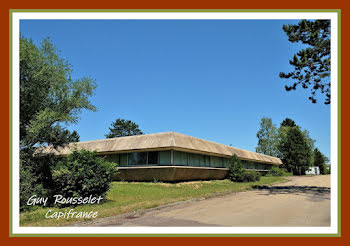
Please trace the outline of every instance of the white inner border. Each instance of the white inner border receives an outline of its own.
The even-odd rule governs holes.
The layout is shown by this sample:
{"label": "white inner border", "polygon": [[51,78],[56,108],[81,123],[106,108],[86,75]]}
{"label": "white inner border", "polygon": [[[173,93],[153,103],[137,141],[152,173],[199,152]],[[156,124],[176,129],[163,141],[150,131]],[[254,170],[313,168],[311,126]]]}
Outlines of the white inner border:
{"label": "white inner border", "polygon": [[[12,103],[13,107],[12,122],[13,135],[12,158],[13,161],[12,166],[13,175],[12,180],[13,192],[12,196],[13,226],[13,234],[128,234],[330,234],[336,234],[338,231],[338,160],[338,92],[338,18],[338,13],[332,12],[260,12],[256,13],[250,12],[241,12],[237,13],[233,12],[22,12],[14,12],[12,18],[12,47],[13,51],[12,56],[12,79]],[[331,48],[332,52],[331,61],[331,78],[332,82],[331,87],[332,94],[331,115],[331,223],[331,227],[20,227],[19,224],[19,39],[20,29],[19,22],[26,19],[107,19],[204,19],[279,19],[331,19]]]}

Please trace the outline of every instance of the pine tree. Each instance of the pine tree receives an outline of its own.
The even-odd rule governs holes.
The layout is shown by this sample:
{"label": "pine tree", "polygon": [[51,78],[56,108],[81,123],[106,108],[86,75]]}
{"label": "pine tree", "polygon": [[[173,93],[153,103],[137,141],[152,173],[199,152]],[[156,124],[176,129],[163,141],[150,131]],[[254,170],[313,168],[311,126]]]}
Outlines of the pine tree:
{"label": "pine tree", "polygon": [[289,86],[288,85],[284,86],[287,91],[296,90],[297,85],[301,85],[304,89],[311,88],[311,95],[309,98],[313,103],[317,103],[316,94],[317,90],[326,95],[325,104],[330,104],[330,99],[331,95],[330,88],[331,59],[330,54],[330,20],[318,20],[312,21],[306,20],[302,20],[296,25],[283,25],[283,30],[287,35],[290,42],[296,43],[300,42],[303,44],[307,45],[307,48],[301,50],[296,54],[294,55],[292,60],[290,60],[290,64],[294,67],[294,71],[287,73],[281,72],[279,76],[284,79],[292,79],[293,84]]}
{"label": "pine tree", "polygon": [[294,120],[290,119],[291,118],[287,118],[285,119],[284,119],[280,125],[281,126],[293,127],[297,126]]}
{"label": "pine tree", "polygon": [[142,135],[143,134],[141,130],[139,129],[139,125],[132,121],[119,118],[117,118],[111,125],[110,129],[109,127],[110,132],[104,136],[106,136],[106,138],[114,138],[128,136],[138,135]]}
{"label": "pine tree", "polygon": [[315,148],[314,151],[314,159],[313,164],[314,166],[318,166],[320,170],[321,175],[322,174],[326,174],[326,169],[327,171],[325,160],[325,156],[320,152],[318,148]]}
{"label": "pine tree", "polygon": [[[302,130],[300,126],[296,125],[295,121],[289,118],[286,118],[281,122],[280,127],[278,130],[278,138],[277,143],[277,148],[279,148],[278,146],[281,143],[282,139],[286,138],[288,132],[291,128],[296,127],[301,131],[304,136],[309,147],[312,151],[314,148],[315,140],[310,137],[309,132],[308,130]],[[311,163],[313,163],[313,155],[311,155]],[[278,157],[282,158],[283,157],[280,152]]]}
{"label": "pine tree", "polygon": [[291,127],[288,131],[286,137],[281,139],[281,141],[279,145],[279,149],[282,155],[282,161],[284,166],[288,171],[292,171],[294,174],[299,175],[305,174],[305,170],[310,166],[311,162],[311,150],[308,144],[306,139],[301,130],[297,127]]}

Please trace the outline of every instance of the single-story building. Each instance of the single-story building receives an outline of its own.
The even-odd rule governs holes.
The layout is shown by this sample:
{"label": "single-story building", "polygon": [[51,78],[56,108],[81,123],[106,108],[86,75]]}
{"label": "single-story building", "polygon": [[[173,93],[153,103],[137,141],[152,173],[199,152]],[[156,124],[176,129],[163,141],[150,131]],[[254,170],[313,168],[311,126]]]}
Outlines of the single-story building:
{"label": "single-story building", "polygon": [[45,151],[52,152],[58,155],[69,155],[73,149],[97,150],[98,154],[104,156],[110,161],[118,163],[119,174],[115,175],[115,180],[136,181],[178,181],[199,180],[222,179],[226,178],[229,171],[227,167],[230,158],[235,154],[242,161],[244,168],[261,172],[266,172],[274,165],[281,165],[282,161],[278,158],[240,149],[225,145],[173,132],[167,132],[163,133],[151,134],[105,139],[92,141],[73,143],[56,150],[46,146]]}

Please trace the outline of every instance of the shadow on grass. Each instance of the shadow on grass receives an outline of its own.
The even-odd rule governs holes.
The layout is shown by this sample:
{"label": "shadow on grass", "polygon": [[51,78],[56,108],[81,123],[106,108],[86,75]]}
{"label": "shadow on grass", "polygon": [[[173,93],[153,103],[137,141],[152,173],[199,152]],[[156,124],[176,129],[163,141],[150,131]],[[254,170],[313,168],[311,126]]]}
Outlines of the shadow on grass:
{"label": "shadow on grass", "polygon": [[329,200],[330,198],[330,188],[328,187],[306,186],[267,186],[260,186],[259,185],[252,187],[256,189],[267,191],[267,193],[263,193],[259,195],[275,195],[286,194],[299,195],[303,195],[313,199],[324,199]]}

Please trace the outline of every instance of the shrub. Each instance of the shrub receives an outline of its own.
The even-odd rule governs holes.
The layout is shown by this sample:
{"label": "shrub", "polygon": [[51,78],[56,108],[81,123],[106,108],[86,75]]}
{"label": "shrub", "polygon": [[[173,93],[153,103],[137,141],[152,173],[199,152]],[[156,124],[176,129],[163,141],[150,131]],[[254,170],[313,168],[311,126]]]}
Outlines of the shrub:
{"label": "shrub", "polygon": [[109,190],[112,179],[116,171],[117,164],[112,162],[107,162],[104,158],[97,156],[96,151],[92,152],[83,150],[75,151],[66,157],[59,161],[57,165],[52,172],[52,176],[56,187],[56,194],[59,194],[65,197],[76,197],[100,196],[105,197],[106,192]]}
{"label": "shrub", "polygon": [[258,172],[254,171],[246,171],[243,175],[243,181],[241,182],[252,182],[259,181],[261,176],[262,175]]}
{"label": "shrub", "polygon": [[43,197],[47,196],[47,190],[43,188],[43,185],[39,183],[38,182],[37,178],[34,177],[33,174],[32,170],[20,164],[20,193],[19,191],[20,197],[20,212],[27,211],[34,209],[34,207],[32,206],[28,206],[27,203],[30,197],[34,195]]}
{"label": "shrub", "polygon": [[284,171],[284,169],[277,167],[272,167],[268,172],[266,176],[288,176],[288,173]]}
{"label": "shrub", "polygon": [[232,158],[231,158],[228,166],[229,170],[229,175],[228,177],[231,181],[236,182],[244,182],[242,181],[241,181],[245,172],[245,170],[240,160],[236,155],[233,155]]}
{"label": "shrub", "polygon": [[243,167],[242,163],[239,158],[235,155],[233,155],[228,166],[229,170],[229,174],[228,178],[232,181],[235,182],[252,182],[260,180],[260,173],[253,171],[246,171]]}
{"label": "shrub", "polygon": [[54,185],[52,179],[50,167],[54,161],[54,156],[50,155],[46,155],[34,154],[33,149],[29,148],[25,148],[20,150],[20,188],[19,192],[20,198],[20,212],[31,210],[35,209],[37,207],[29,206],[27,205],[27,201],[31,196],[35,195],[38,197],[47,197],[51,196]]}

